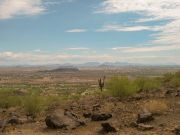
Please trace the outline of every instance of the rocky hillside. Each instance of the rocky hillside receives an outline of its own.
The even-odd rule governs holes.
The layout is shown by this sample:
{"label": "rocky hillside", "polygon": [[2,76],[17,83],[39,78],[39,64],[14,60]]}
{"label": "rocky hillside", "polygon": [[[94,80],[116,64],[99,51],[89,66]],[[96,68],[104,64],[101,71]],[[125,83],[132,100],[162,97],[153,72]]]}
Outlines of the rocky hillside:
{"label": "rocky hillside", "polygon": [[30,114],[28,116],[24,114],[18,108],[0,109],[0,115],[1,119],[0,124],[1,131],[3,135],[21,135],[25,134],[30,135],[34,134],[41,135],[58,135],[56,134],[89,135],[104,134],[131,135],[135,134],[140,135],[153,135],[155,134],[160,135],[160,134],[167,135],[179,135],[180,133],[180,89],[166,88],[168,89],[156,92],[149,92],[147,93],[141,92],[135,95],[125,99],[118,98],[114,98],[109,96],[105,97],[99,96],[87,96],[78,100],[74,101],[69,101],[63,104],[59,105],[54,104],[46,110],[46,113],[34,119]]}

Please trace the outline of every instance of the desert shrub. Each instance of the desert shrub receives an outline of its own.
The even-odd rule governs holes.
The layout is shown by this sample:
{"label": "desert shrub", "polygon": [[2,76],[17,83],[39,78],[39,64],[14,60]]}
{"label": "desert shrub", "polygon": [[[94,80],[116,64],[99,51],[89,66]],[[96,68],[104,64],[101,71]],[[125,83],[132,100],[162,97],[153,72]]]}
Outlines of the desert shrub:
{"label": "desert shrub", "polygon": [[164,75],[163,80],[165,84],[167,84],[172,87],[180,87],[180,71],[177,72],[173,74],[174,73],[168,73]]}
{"label": "desert shrub", "polygon": [[7,108],[19,106],[21,105],[21,98],[18,96],[0,96],[0,107],[3,108]]}
{"label": "desert shrub", "polygon": [[106,84],[109,93],[113,96],[117,97],[121,97],[128,96],[132,95],[138,91],[138,87],[134,81],[128,79],[128,77],[114,77],[110,78],[107,82],[107,86]]}
{"label": "desert shrub", "polygon": [[171,80],[171,85],[174,87],[180,87],[180,78],[176,77]]}
{"label": "desert shrub", "polygon": [[152,113],[156,114],[160,114],[163,113],[163,112],[168,110],[168,106],[166,102],[162,100],[151,100],[149,101],[145,103],[144,102],[143,108],[145,108]]}
{"label": "desert shrub", "polygon": [[180,78],[180,71],[177,71],[175,74],[176,77]]}
{"label": "desert shrub", "polygon": [[27,115],[31,115],[31,116],[35,117],[43,111],[45,104],[44,106],[45,101],[42,97],[34,95],[32,95],[24,97],[23,102],[22,100],[23,104],[22,102],[24,108]]}
{"label": "desert shrub", "polygon": [[4,97],[3,96],[5,97],[8,96],[13,95],[14,91],[13,89],[9,88],[0,88],[0,96]]}
{"label": "desert shrub", "polygon": [[160,89],[161,85],[161,81],[159,79],[155,78],[140,77],[136,79],[135,82],[137,85],[139,90],[147,91],[152,90],[156,90]]}
{"label": "desert shrub", "polygon": [[21,105],[21,101],[20,96],[14,96],[13,93],[14,91],[8,88],[2,88],[4,89],[0,89],[0,107],[3,108],[7,108],[11,107],[20,106]]}
{"label": "desert shrub", "polygon": [[163,81],[166,82],[167,82],[171,81],[174,76],[172,73],[166,73],[163,78]]}

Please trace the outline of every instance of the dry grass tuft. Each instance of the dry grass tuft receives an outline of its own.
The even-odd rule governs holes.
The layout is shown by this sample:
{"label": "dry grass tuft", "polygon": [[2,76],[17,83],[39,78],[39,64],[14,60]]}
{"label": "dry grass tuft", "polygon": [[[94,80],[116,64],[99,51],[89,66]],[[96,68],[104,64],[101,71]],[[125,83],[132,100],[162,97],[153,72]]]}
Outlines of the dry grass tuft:
{"label": "dry grass tuft", "polygon": [[166,102],[163,100],[151,100],[149,101],[145,103],[144,102],[144,107],[149,111],[154,114],[160,114],[168,110],[168,106],[167,102]]}

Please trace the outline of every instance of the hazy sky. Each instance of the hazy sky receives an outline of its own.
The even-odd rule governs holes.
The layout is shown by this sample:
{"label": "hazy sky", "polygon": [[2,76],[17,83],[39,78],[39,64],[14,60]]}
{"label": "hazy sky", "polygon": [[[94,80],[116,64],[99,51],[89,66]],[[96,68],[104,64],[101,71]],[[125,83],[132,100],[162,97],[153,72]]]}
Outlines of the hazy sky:
{"label": "hazy sky", "polygon": [[180,0],[0,0],[0,65],[23,64],[51,64],[93,62],[91,61],[104,62],[126,62],[150,64],[180,64]]}

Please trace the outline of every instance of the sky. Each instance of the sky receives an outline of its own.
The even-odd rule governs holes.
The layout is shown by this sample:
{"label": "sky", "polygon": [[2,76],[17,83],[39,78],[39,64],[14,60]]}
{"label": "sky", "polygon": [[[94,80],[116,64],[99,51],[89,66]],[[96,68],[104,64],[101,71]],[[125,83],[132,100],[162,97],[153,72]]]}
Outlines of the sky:
{"label": "sky", "polygon": [[73,63],[75,64],[89,62],[123,62],[147,64],[163,64],[180,64],[180,0],[99,0],[0,0],[0,65],[23,65],[28,64],[35,65],[54,64]]}

